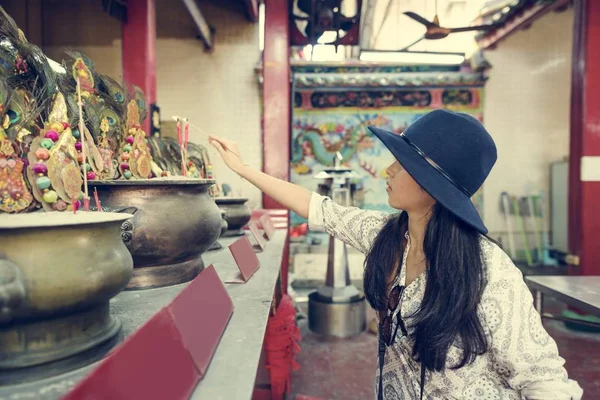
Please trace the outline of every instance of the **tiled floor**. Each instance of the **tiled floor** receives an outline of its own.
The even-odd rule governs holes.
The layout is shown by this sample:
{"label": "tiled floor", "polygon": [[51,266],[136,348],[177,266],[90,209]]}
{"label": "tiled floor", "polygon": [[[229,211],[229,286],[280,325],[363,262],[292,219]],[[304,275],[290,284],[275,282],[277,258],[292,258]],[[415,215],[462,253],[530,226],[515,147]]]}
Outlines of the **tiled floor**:
{"label": "tiled floor", "polygon": [[[292,394],[291,399],[300,394],[324,400],[364,400],[373,398],[373,381],[376,368],[376,355],[377,341],[374,335],[366,333],[351,339],[324,340],[308,330],[306,319],[300,322],[303,339],[300,343],[302,349],[297,360],[302,368],[292,374]],[[577,380],[584,390],[584,400],[593,400],[600,399],[600,333],[585,333],[568,330],[560,321],[549,321],[544,324],[551,336],[556,340],[561,354],[566,360],[566,367],[571,378]],[[554,312],[563,306],[552,304],[549,298],[546,302],[548,310]]]}

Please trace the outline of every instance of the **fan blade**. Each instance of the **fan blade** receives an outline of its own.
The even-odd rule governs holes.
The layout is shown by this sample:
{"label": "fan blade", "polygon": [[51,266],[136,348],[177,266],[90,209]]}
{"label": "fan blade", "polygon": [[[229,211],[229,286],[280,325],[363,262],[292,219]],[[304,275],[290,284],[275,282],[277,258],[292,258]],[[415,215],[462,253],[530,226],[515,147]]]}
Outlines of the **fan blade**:
{"label": "fan blade", "polygon": [[[304,30],[304,32],[307,38],[311,39],[316,41],[324,32],[320,29],[311,21],[309,21],[306,26]],[[311,37],[311,34],[314,34],[314,38]],[[313,28],[313,24],[314,26],[314,31]]]}
{"label": "fan blade", "polygon": [[298,9],[307,14],[310,15],[313,7],[313,3],[312,0],[297,0],[297,5]]}
{"label": "fan blade", "polygon": [[412,12],[404,12],[405,15],[420,23],[424,25],[428,28],[434,27],[438,27],[439,26],[429,21],[417,14]]}
{"label": "fan blade", "polygon": [[481,25],[479,26],[464,27],[456,28],[450,28],[450,33],[462,32],[473,31],[478,31],[490,29],[491,25]]}
{"label": "fan blade", "polygon": [[353,18],[349,18],[341,16],[340,17],[339,24],[339,28],[344,31],[349,31],[355,23],[355,21]]}
{"label": "fan blade", "polygon": [[406,51],[411,47],[415,45],[425,39],[425,36],[423,36],[421,37],[410,44],[401,49],[400,51]]}

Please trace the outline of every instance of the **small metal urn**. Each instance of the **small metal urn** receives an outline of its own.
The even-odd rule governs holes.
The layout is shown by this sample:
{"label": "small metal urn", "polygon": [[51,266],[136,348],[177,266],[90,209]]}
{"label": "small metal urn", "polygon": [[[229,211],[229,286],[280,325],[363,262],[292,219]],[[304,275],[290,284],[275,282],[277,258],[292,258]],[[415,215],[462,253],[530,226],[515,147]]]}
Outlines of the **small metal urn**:
{"label": "small metal urn", "polygon": [[[309,295],[309,328],[314,332],[326,336],[331,336],[345,338],[361,333],[366,329],[366,306],[364,294],[351,284],[349,270],[346,244],[330,235],[328,253],[327,272],[325,285]],[[341,156],[338,152],[332,168],[328,168],[317,174],[314,178],[324,180],[319,185],[318,193],[329,197],[335,202],[344,206],[352,206],[351,180],[359,177],[349,168],[341,166]]]}

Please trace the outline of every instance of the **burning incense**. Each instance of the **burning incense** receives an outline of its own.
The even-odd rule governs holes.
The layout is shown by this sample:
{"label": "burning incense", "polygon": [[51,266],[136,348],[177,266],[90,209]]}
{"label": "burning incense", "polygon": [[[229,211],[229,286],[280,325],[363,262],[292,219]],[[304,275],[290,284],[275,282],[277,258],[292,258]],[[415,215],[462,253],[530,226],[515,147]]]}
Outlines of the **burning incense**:
{"label": "burning incense", "polygon": [[86,163],[86,152],[85,148],[86,144],[86,137],[84,131],[84,126],[82,106],[81,93],[81,86],[80,79],[81,78],[77,77],[77,88],[78,102],[79,124],[79,128],[81,140],[81,152],[83,156],[83,162],[84,192],[84,199],[83,199],[85,211],[89,211],[89,204],[88,185]]}
{"label": "burning incense", "polygon": [[173,118],[176,122],[177,124],[178,144],[180,148],[181,158],[181,175],[186,177],[185,164],[184,144],[181,126],[181,120],[183,120],[183,118],[177,116],[173,116]]}
{"label": "burning incense", "polygon": [[96,207],[98,212],[102,212],[101,203],[99,199],[98,192],[97,193],[97,188],[94,188],[94,196]]}
{"label": "burning incense", "polygon": [[[211,136],[202,130],[202,129],[195,125],[189,122],[186,117],[186,123],[194,129],[200,133],[208,140]],[[228,148],[225,148],[225,150],[230,152],[236,156],[241,158],[239,154],[236,152]],[[184,118],[182,118],[178,116],[173,116],[172,118],[176,121],[178,121]]]}
{"label": "burning incense", "polygon": [[189,138],[189,123],[187,118],[183,118],[185,124],[184,135],[184,140],[182,148],[182,167],[184,172],[184,176],[187,176],[187,149]]}
{"label": "burning incense", "polygon": [[190,124],[187,118],[184,118],[185,124],[185,132],[184,147],[187,151],[187,148],[189,140],[189,126]]}
{"label": "burning incense", "polygon": [[182,140],[182,136],[180,119],[181,118],[173,116],[175,117],[172,117],[175,119],[177,128],[178,142],[181,147]]}

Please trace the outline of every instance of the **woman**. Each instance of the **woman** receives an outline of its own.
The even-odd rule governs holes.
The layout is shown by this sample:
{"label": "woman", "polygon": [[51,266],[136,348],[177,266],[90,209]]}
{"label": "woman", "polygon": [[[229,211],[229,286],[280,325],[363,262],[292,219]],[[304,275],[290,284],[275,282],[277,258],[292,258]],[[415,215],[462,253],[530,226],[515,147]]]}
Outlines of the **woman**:
{"label": "woman", "polygon": [[378,399],[503,399],[568,400],[581,398],[582,390],[576,382],[568,379],[555,343],[542,326],[540,317],[533,307],[531,295],[519,271],[500,248],[484,236],[487,231],[470,199],[487,177],[497,158],[495,144],[483,126],[469,115],[437,109],[425,115],[399,135],[376,128],[369,128],[389,149],[397,160],[387,169],[387,189],[389,205],[403,212],[393,215],[340,206],[326,198],[248,167],[240,158],[237,144],[211,136],[211,144],[217,148],[227,166],[281,204],[308,219],[311,229],[323,229],[366,254],[364,280],[365,297],[379,315],[379,368],[375,393]]}

